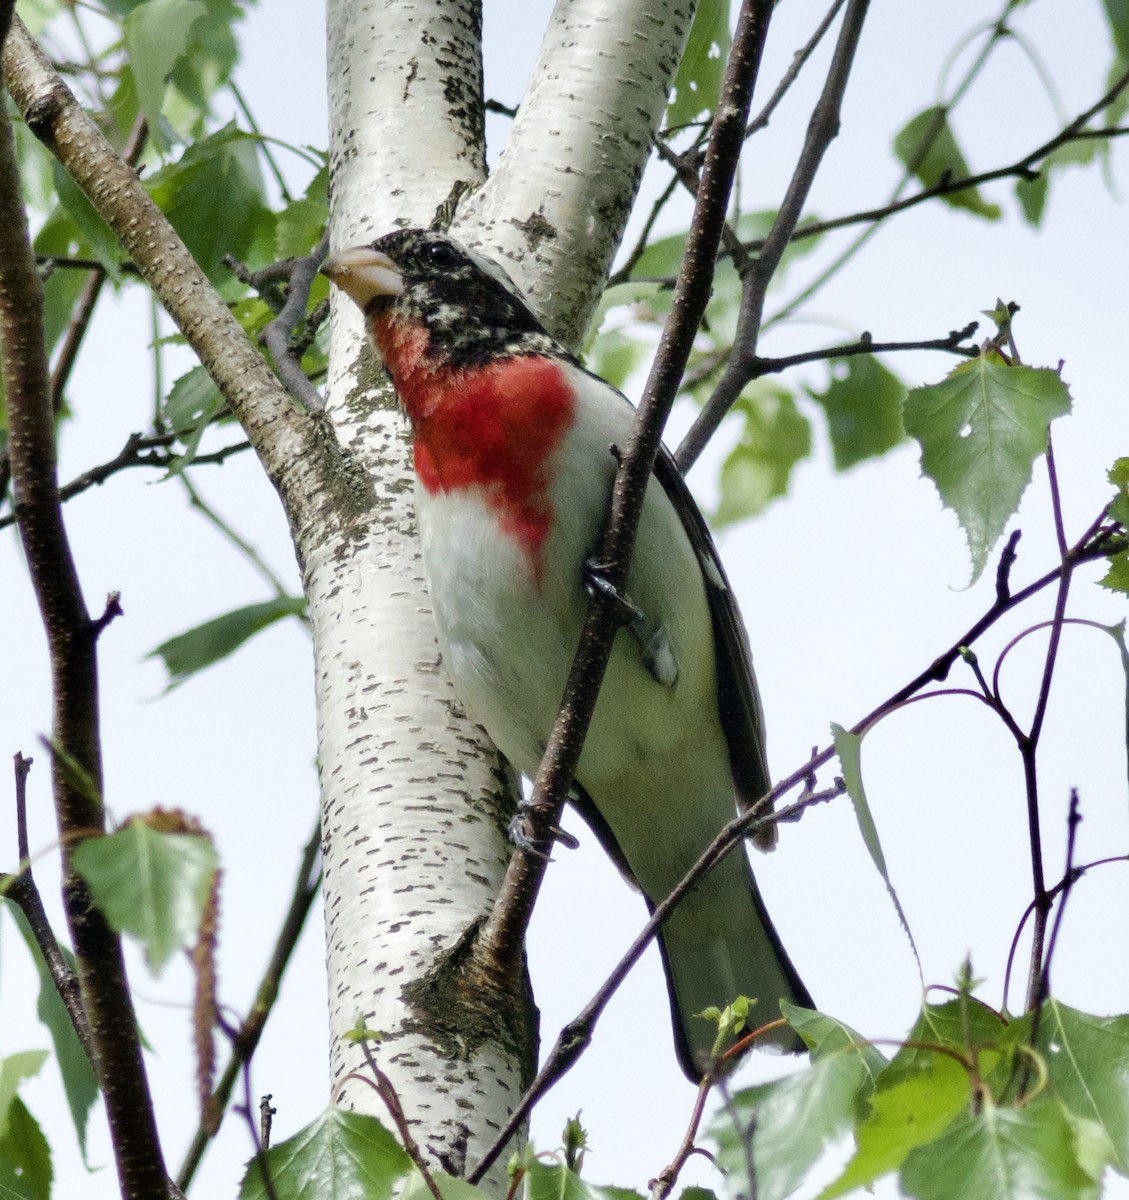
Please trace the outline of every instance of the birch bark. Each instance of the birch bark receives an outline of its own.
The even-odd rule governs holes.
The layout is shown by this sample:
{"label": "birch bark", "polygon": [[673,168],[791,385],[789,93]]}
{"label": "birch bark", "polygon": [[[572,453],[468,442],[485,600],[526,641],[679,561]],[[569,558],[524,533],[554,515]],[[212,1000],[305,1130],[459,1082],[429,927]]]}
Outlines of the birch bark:
{"label": "birch bark", "polygon": [[[340,449],[339,494],[315,519],[296,531],[314,633],[322,790],[332,1075],[337,1082],[365,1069],[361,1049],[347,1038],[359,1018],[386,1035],[377,1052],[426,1153],[456,1175],[476,1159],[505,1119],[536,1062],[536,1014],[526,979],[514,979],[508,996],[474,996],[456,990],[459,959],[494,900],[508,856],[505,826],[512,802],[503,765],[481,731],[465,718],[439,661],[415,533],[406,427],[351,304],[334,307],[327,408]],[[396,226],[428,224],[457,183],[479,189],[459,214],[455,234],[505,259],[546,317],[575,345],[597,296],[625,223],[688,29],[692,0],[623,5],[620,0],[562,0],[553,15],[534,79],[502,168],[485,187],[480,8],[473,0],[403,0],[388,4],[330,0],[327,10],[333,248],[368,241]],[[383,1116],[371,1090],[346,1080],[344,1102]],[[503,1173],[490,1181],[504,1191]]]}

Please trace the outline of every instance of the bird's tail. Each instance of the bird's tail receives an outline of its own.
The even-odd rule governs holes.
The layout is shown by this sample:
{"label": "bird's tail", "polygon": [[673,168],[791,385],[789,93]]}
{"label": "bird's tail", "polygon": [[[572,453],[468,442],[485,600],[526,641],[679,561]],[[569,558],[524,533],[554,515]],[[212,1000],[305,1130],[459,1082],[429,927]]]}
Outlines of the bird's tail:
{"label": "bird's tail", "polygon": [[[800,1006],[813,1007],[812,999],[789,959],[765,909],[744,853],[735,850],[671,913],[660,934],[680,1062],[689,1079],[698,1080],[709,1063],[718,1031],[713,1023],[696,1015],[709,1006],[723,1008],[741,994],[757,1001],[748,1019],[749,1030],[780,1017],[779,1002],[782,998]],[[787,1052],[798,1052],[805,1048],[797,1035],[786,1026],[763,1035],[757,1045]]]}

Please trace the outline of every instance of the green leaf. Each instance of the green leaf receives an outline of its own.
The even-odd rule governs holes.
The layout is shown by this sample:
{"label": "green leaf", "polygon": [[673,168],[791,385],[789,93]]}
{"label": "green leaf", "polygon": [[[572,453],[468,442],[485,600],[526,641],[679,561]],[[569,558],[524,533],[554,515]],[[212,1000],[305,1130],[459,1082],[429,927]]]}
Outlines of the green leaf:
{"label": "green leaf", "polygon": [[263,187],[257,161],[256,140],[230,125],[190,146],[179,161],[167,165],[150,178],[146,185],[153,199],[169,219],[203,270],[226,293],[236,284],[222,261],[225,254],[241,258],[253,241],[259,222],[270,217],[263,200]]}
{"label": "green leaf", "polygon": [[250,1161],[240,1189],[240,1200],[339,1200],[389,1200],[398,1181],[410,1172],[412,1160],[376,1118],[331,1107],[317,1120],[290,1139],[272,1146],[264,1157],[273,1191],[267,1189],[260,1158]]}
{"label": "green leaf", "polygon": [[[949,181],[955,181],[968,177],[971,173],[948,122],[946,109],[938,106],[927,109],[911,119],[895,137],[894,150],[903,165],[928,189]],[[984,201],[977,188],[972,187],[943,195],[942,200],[952,207],[964,209],[990,220],[997,220],[1002,215],[999,206]]]}
{"label": "green leaf", "polygon": [[226,403],[205,367],[196,366],[175,381],[164,404],[164,416],[166,421],[182,439],[197,433],[226,408]]}
{"label": "green leaf", "polygon": [[954,510],[965,532],[972,560],[972,580],[978,578],[993,547],[1030,481],[1034,459],[1046,450],[1050,421],[1070,411],[1069,391],[1054,369],[1007,365],[998,354],[990,353],[957,367],[942,383],[914,389],[907,396],[904,413],[906,431],[920,443],[922,471],[935,482],[944,504]]}
{"label": "green leaf", "polygon": [[674,97],[667,109],[666,122],[671,128],[683,125],[713,111],[717,104],[730,44],[729,0],[701,0],[697,8],[686,47],[674,83]]}
{"label": "green leaf", "polygon": [[321,239],[328,220],[328,208],[323,202],[303,198],[292,201],[278,216],[276,227],[276,242],[275,253],[279,259],[308,255]]}
{"label": "green leaf", "polygon": [[811,453],[811,431],[809,422],[797,409],[792,396],[778,385],[759,380],[744,391],[732,410],[744,419],[740,440],[724,461],[720,475],[720,498],[713,520],[720,527],[762,512],[772,499],[786,492],[793,466]]}
{"label": "green leaf", "polygon": [[30,1050],[16,1053],[0,1060],[0,1137],[9,1132],[9,1117],[17,1096],[17,1092],[22,1081],[37,1074],[47,1058],[47,1050]]}
{"label": "green leaf", "polygon": [[89,885],[94,901],[116,931],[133,935],[143,944],[149,969],[158,974],[176,950],[194,945],[204,908],[209,898],[218,864],[214,848],[209,838],[195,834],[159,831],[141,817],[132,817],[123,828],[108,836],[88,838],[77,847],[72,858],[76,869]]}
{"label": "green leaf", "polygon": [[911,1151],[899,1176],[903,1190],[919,1200],[952,1200],[956,1197],[974,1197],[978,1200],[1096,1200],[1098,1190],[1092,1177],[1081,1167],[1074,1129],[1054,1098],[1043,1093],[1020,1110],[999,1108],[986,1098],[979,1113],[966,1110],[936,1139]]}
{"label": "green leaf", "polygon": [[[432,1171],[431,1176],[444,1200],[493,1200],[493,1194],[466,1181],[446,1174],[440,1171]],[[403,1188],[399,1193],[399,1200],[433,1200],[433,1194],[419,1171],[413,1168]]]}
{"label": "green leaf", "polygon": [[281,596],[265,602],[244,607],[215,618],[166,641],[153,650],[147,657],[162,657],[168,672],[170,689],[182,683],[193,674],[227,657],[252,636],[283,618],[304,615],[306,606],[304,597]]}
{"label": "green leaf", "polygon": [[17,1099],[11,1104],[7,1130],[0,1137],[0,1195],[6,1200],[50,1200],[53,1177],[50,1148],[39,1125],[21,1100]]}
{"label": "green leaf", "polygon": [[830,360],[831,377],[827,390],[821,393],[808,389],[809,395],[823,407],[827,418],[835,468],[841,472],[868,458],[881,456],[903,440],[902,411],[906,395],[906,386],[871,354]]}
{"label": "green leaf", "polygon": [[[244,17],[244,6],[225,0],[207,0],[206,15],[191,27],[185,54],[176,61],[170,78],[176,92],[196,110],[198,120],[209,113],[214,94],[226,85],[239,58],[239,46],[235,34],[237,23]],[[189,133],[189,127],[178,118],[177,127]],[[202,124],[190,130],[194,137],[202,133]]]}
{"label": "green leaf", "polygon": [[933,1141],[970,1104],[972,1097],[968,1071],[951,1056],[931,1052],[919,1056],[911,1074],[901,1072],[892,1084],[884,1086],[882,1075],[870,1100],[870,1113],[856,1131],[857,1150],[841,1175],[819,1195],[819,1200],[831,1200],[861,1187],[868,1187],[880,1177],[899,1169],[912,1148]]}
{"label": "green leaf", "polygon": [[711,1131],[719,1146],[718,1163],[731,1177],[731,1191],[738,1192],[747,1175],[746,1148],[749,1131],[753,1129],[753,1152],[758,1200],[781,1200],[796,1190],[830,1143],[852,1128],[886,1059],[845,1026],[825,1016],[784,1003],[782,1010],[813,1051],[810,1067],[780,1080],[734,1094],[726,1116],[717,1120]]}
{"label": "green leaf", "polygon": [[61,205],[74,222],[83,240],[104,268],[108,277],[115,285],[120,283],[122,276],[120,265],[125,255],[116,237],[66,171],[56,163],[53,172],[56,191]]}
{"label": "green leaf", "polygon": [[843,773],[844,784],[852,803],[860,833],[869,854],[884,883],[918,965],[919,975],[921,971],[921,960],[906,916],[890,876],[871,809],[865,793],[861,767],[861,750],[862,738],[833,723],[831,727],[835,748]]}
{"label": "green leaf", "polygon": [[1117,54],[1121,59],[1129,59],[1129,0],[1103,0],[1103,5],[1110,28],[1111,37]]}
{"label": "green leaf", "polygon": [[[11,912],[27,946],[39,976],[37,1015],[50,1032],[68,1104],[84,1161],[86,1157],[86,1136],[89,1113],[98,1096],[98,1086],[91,1067],[26,918],[17,906],[11,904]],[[62,952],[70,967],[74,969],[73,955],[63,946]]]}
{"label": "green leaf", "polygon": [[167,79],[174,65],[187,49],[190,31],[195,23],[207,15],[207,5],[200,0],[147,0],[131,10],[122,23],[123,35],[141,106],[148,120],[151,133],[160,141],[160,115],[164,100]]}
{"label": "green leaf", "polygon": [[[1051,999],[1043,1005],[1034,1047],[1045,1059],[1051,1089],[1069,1112],[1098,1124],[1108,1139],[1117,1171],[1129,1175],[1129,1016],[1100,1017],[1085,1013]],[[1026,1037],[1032,1017],[1027,1015],[1018,1024],[1018,1036]]]}

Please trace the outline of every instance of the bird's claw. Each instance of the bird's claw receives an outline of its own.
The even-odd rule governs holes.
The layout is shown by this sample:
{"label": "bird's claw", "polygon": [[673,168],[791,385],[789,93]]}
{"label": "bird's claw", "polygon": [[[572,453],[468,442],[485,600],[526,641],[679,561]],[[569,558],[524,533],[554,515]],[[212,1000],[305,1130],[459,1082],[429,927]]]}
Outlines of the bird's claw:
{"label": "bird's claw", "polygon": [[582,579],[585,589],[592,598],[602,600],[610,607],[621,625],[626,625],[643,620],[644,613],[636,606],[609,581],[605,573],[606,568],[592,558],[585,560],[582,570]]}
{"label": "bird's claw", "polygon": [[[518,848],[548,862],[552,861],[551,857],[528,832],[528,818],[533,806],[522,800],[519,804],[519,812],[511,820],[508,831],[511,842]],[[550,843],[556,842],[568,849],[577,849],[580,844],[578,839],[559,826],[555,824],[549,827],[548,832]]]}

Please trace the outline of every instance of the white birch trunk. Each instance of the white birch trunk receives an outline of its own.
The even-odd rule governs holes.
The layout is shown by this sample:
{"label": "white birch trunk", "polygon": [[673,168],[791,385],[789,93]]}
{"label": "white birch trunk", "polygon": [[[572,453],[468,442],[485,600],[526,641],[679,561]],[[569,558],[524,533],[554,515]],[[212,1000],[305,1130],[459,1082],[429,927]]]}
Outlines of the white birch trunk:
{"label": "white birch trunk", "polygon": [[508,144],[488,183],[461,207],[451,232],[484,247],[501,259],[554,335],[574,349],[583,339],[629,216],[689,31],[697,0],[557,0],[525,98],[521,103]]}
{"label": "white birch trunk", "polygon": [[[360,1019],[386,1035],[376,1058],[393,1083],[424,1152],[454,1174],[473,1164],[511,1110],[536,1057],[535,1011],[522,979],[507,998],[449,995],[450,952],[463,946],[493,902],[509,852],[505,837],[506,781],[484,734],[465,719],[439,661],[415,533],[406,427],[350,303],[334,304],[327,409],[340,448],[332,503],[296,531],[314,633],[322,790],[332,1079],[366,1071],[361,1049],[345,1037]],[[460,237],[512,257],[535,251],[518,275],[555,314],[590,310],[620,236],[685,36],[689,4],[625,4],[618,0],[559,5],[516,141],[504,174],[474,201],[483,230],[460,221]],[[483,183],[479,14],[474,0],[402,0],[381,6],[330,0],[327,9],[333,248],[370,240],[399,225],[427,225],[456,182]],[[535,194],[545,198],[544,215],[557,232],[546,246],[535,222],[518,238]],[[385,1118],[371,1089],[348,1080],[342,1101]],[[554,161],[525,147],[551,127],[566,130]],[[587,49],[562,50],[568,36],[588,39]],[[503,1168],[487,1181],[504,1192]],[[584,59],[599,63],[596,88]]]}

